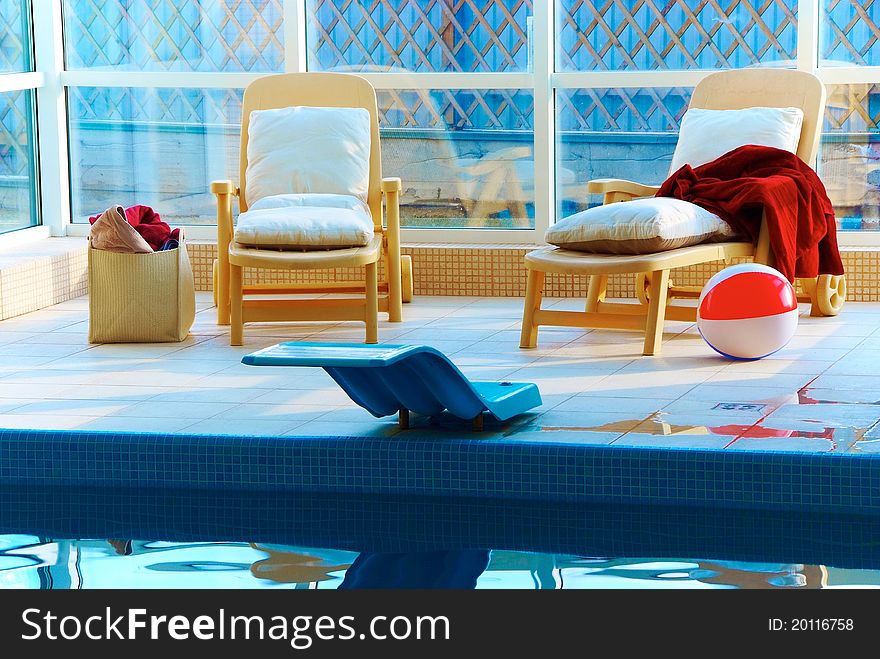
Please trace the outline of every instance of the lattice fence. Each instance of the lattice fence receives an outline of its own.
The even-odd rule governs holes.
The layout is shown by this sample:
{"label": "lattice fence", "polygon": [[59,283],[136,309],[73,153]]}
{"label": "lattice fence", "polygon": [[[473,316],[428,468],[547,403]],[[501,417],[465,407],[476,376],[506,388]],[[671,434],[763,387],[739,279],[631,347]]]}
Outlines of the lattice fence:
{"label": "lattice fence", "polygon": [[0,94],[0,178],[27,176],[30,170],[30,162],[32,147],[28,139],[29,102],[26,96],[32,92],[26,91],[18,91]]}
{"label": "lattice fence", "polygon": [[591,89],[559,92],[557,96],[558,127],[560,131],[623,132],[676,132],[690,97],[690,90],[677,88],[667,89],[625,89]]}
{"label": "lattice fence", "polygon": [[521,71],[528,67],[528,18],[532,13],[532,0],[310,0],[310,21],[309,64],[312,69],[360,68],[378,66],[424,72]]}
{"label": "lattice fence", "polygon": [[70,112],[79,122],[101,121],[111,123],[147,122],[165,124],[179,123],[186,124],[205,124],[239,126],[241,119],[241,107],[242,91],[238,89],[219,89],[131,88],[75,87],[69,90]]}
{"label": "lattice fence", "polygon": [[378,95],[381,125],[386,128],[422,128],[453,131],[474,129],[481,130],[506,129],[531,131],[533,127],[533,97],[531,91],[503,90],[381,90]]}
{"label": "lattice fence", "polygon": [[823,18],[821,22],[822,56],[829,64],[840,63],[870,65],[880,65],[880,4],[873,0],[823,0]]}
{"label": "lattice fence", "polygon": [[560,46],[558,50],[557,66],[561,70],[590,70],[724,68],[793,60],[796,56],[797,28],[797,0],[561,0],[558,15]]}
{"label": "lattice fence", "polygon": [[[557,67],[562,70],[596,70],[736,67],[760,64],[786,65],[796,58],[797,1],[791,0],[559,0]],[[522,71],[529,66],[529,22],[534,0],[308,0],[308,63],[313,70]],[[200,71],[279,71],[283,69],[282,0],[65,0],[68,65],[72,68],[110,67],[137,70]],[[391,92],[382,118],[384,127],[524,130],[532,125],[532,105],[529,93],[514,91],[459,92],[455,91],[411,92]],[[682,112],[682,90],[587,90],[560,96],[560,126],[570,131],[675,131]],[[825,0],[822,51],[824,59],[877,65],[880,61],[880,3],[875,0]],[[158,107],[136,107],[140,93],[118,91],[80,95],[84,107],[104,107],[109,119],[125,111],[129,120],[155,115],[174,122],[207,122],[214,113],[215,96],[181,90],[151,97]],[[871,88],[855,87],[846,92],[847,106],[828,108],[828,130],[863,131],[878,128],[880,109]],[[0,0],[0,69],[21,68],[21,0]]]}
{"label": "lattice fence", "polygon": [[282,0],[64,0],[67,65],[72,68],[111,67],[132,70],[274,72],[283,69]]}
{"label": "lattice fence", "polygon": [[24,37],[26,33],[26,23],[25,19],[27,2],[23,0],[0,0],[0,72],[17,72],[26,70],[28,67]]}

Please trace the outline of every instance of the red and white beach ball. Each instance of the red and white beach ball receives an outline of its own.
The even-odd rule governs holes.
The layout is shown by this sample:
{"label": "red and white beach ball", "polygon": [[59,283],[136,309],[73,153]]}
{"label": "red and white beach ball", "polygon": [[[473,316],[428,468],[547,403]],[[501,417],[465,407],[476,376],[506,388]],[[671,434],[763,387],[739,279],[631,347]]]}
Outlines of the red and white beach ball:
{"label": "red and white beach ball", "polygon": [[768,356],[783,347],[794,336],[798,321],[797,297],[791,283],[778,271],[765,265],[749,263],[729,267],[714,275],[706,284],[699,299],[697,323],[700,334],[715,351],[729,358],[751,360]]}

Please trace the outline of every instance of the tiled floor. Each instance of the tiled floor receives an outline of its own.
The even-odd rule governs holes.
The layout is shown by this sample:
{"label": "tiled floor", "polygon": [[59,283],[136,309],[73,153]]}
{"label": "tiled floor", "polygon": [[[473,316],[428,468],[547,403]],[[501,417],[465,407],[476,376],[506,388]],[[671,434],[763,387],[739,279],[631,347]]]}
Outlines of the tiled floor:
{"label": "tiled floor", "polygon": [[[391,343],[427,343],[447,353],[470,378],[535,381],[545,397],[542,408],[507,423],[488,422],[481,437],[504,436],[530,442],[864,453],[880,453],[880,304],[849,304],[838,318],[810,318],[804,308],[796,338],[780,352],[757,362],[731,362],[713,353],[688,323],[668,323],[662,358],[641,357],[641,337],[632,332],[542,328],[537,351],[518,349],[521,299],[421,297],[405,308],[405,323],[381,323],[380,341]],[[215,325],[209,294],[199,294],[199,311],[191,337],[179,344],[89,346],[87,342],[87,300],[82,298],[0,323],[0,427],[280,435],[397,435],[396,419],[376,419],[354,405],[321,369],[248,367],[238,363],[242,355],[284,340],[360,341],[364,330],[354,323],[248,326],[245,347],[230,348],[226,329]],[[469,436],[470,426],[444,417],[438,420],[416,419],[411,434],[439,436]],[[580,300],[558,300],[556,308],[583,308]]]}

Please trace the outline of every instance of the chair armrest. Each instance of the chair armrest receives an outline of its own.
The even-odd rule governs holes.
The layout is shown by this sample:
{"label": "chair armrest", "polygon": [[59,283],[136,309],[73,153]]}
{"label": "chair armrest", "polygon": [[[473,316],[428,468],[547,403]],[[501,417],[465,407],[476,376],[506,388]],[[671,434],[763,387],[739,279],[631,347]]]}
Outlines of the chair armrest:
{"label": "chair armrest", "polygon": [[587,183],[587,192],[593,194],[603,194],[607,198],[605,203],[609,203],[608,196],[617,197],[609,201],[618,201],[627,198],[654,196],[661,186],[647,185],[627,180],[607,178],[609,179],[598,179],[592,180]]}
{"label": "chair armrest", "polygon": [[220,258],[222,262],[226,263],[228,248],[233,235],[232,196],[239,196],[239,188],[228,180],[213,181],[210,185],[210,190],[216,196],[217,212],[217,235],[218,249],[221,254]]}
{"label": "chair armrest", "polygon": [[400,177],[388,177],[382,179],[381,184],[381,192],[385,194],[392,192],[400,192],[402,189],[402,183]]}
{"label": "chair armrest", "polygon": [[210,189],[211,193],[216,195],[223,194],[229,194],[235,196],[239,196],[239,188],[235,186],[230,180],[219,180],[217,181],[213,181],[210,185]]}
{"label": "chair armrest", "polygon": [[388,177],[381,180],[381,190],[383,194],[385,207],[384,213],[385,221],[385,227],[384,232],[386,236],[386,240],[390,240],[399,246],[397,248],[399,252],[400,220],[400,204],[399,199],[402,188],[402,183],[400,177]]}

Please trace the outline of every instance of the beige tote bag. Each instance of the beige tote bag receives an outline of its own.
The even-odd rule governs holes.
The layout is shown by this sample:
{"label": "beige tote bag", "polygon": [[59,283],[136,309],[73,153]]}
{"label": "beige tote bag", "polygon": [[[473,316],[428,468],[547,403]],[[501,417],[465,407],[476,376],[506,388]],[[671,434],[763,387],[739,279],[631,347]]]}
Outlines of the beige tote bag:
{"label": "beige tote bag", "polygon": [[184,236],[181,230],[179,249],[140,254],[118,253],[94,249],[89,244],[88,255],[89,302],[89,342],[96,343],[178,342],[186,338],[195,318],[195,298],[193,274],[187,251]]}

